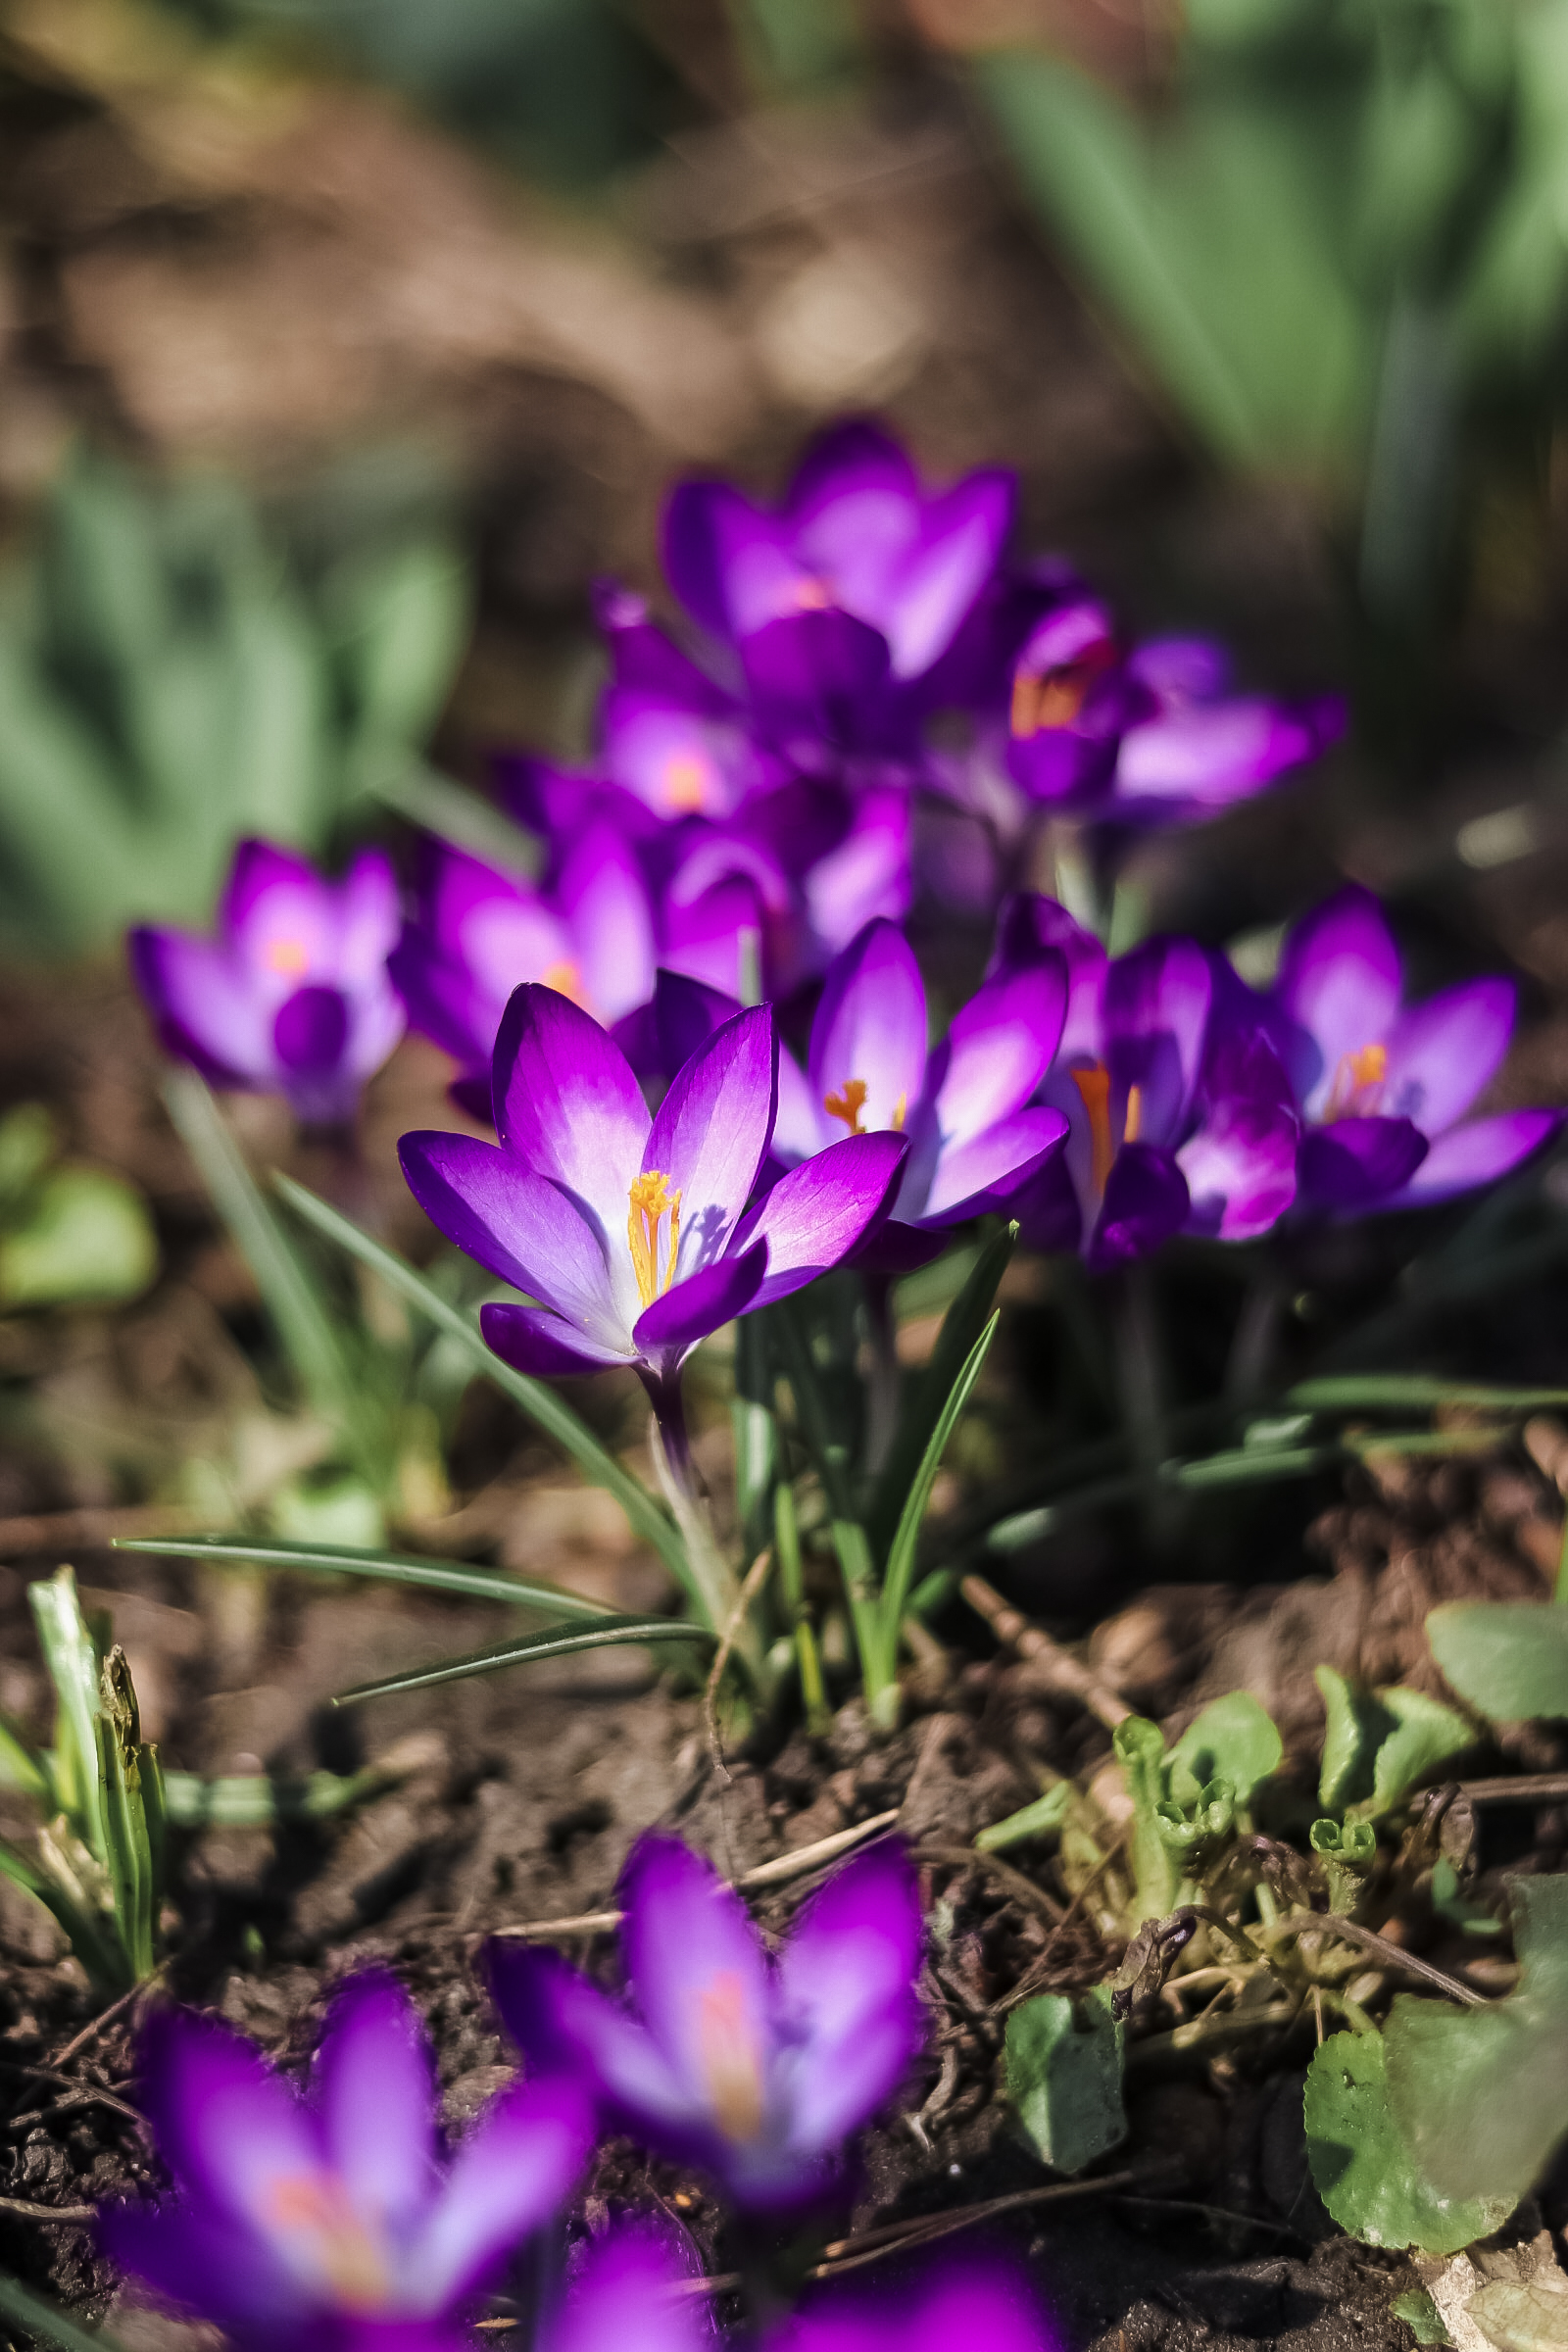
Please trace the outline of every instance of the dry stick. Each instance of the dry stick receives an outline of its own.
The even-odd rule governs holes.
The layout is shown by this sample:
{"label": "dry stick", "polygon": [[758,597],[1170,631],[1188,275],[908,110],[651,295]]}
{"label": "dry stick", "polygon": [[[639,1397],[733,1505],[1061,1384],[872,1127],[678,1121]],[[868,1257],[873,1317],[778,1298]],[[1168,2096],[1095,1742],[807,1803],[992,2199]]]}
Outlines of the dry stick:
{"label": "dry stick", "polygon": [[144,1992],[154,1984],[163,1972],[161,1968],[149,1977],[139,1982],[91,2021],[50,2063],[60,2069]]}
{"label": "dry stick", "polygon": [[959,1593],[989,1625],[1001,1644],[1012,1648],[1038,1671],[1041,1680],[1054,1692],[1074,1698],[1112,1732],[1133,1710],[1088,1668],[1006,1601],[985,1579],[973,1572],[961,1579]]}
{"label": "dry stick", "polygon": [[718,1695],[723,1674],[731,1656],[735,1641],[753,1603],[760,1593],[772,1561],[772,1547],[764,1547],[749,1570],[720,1638],[705,1691],[704,1706],[704,1724],[713,1769],[728,1785],[731,1777],[724,1763],[717,1714]]}
{"label": "dry stick", "polygon": [[69,2226],[83,2226],[97,2220],[97,2208],[89,2205],[54,2207],[0,2195],[0,2212],[42,2223],[46,2222]]}
{"label": "dry stick", "polygon": [[924,1861],[959,1866],[972,1865],[987,1871],[1004,1886],[1014,1898],[1042,1915],[1054,1926],[1060,1925],[1065,1915],[1063,1906],[1025,1875],[994,1853],[966,1846],[922,1840],[917,1857]]}
{"label": "dry stick", "polygon": [[1496,1778],[1459,1784],[1459,1793],[1473,1803],[1487,1804],[1513,1801],[1525,1802],[1568,1799],[1568,1773],[1549,1773]]}
{"label": "dry stick", "polygon": [[[751,1892],[789,1883],[835,1859],[840,1854],[892,1828],[899,1816],[897,1807],[743,1873],[734,1883],[736,1891]],[[544,1940],[613,1932],[621,1925],[624,1915],[620,1910],[608,1910],[566,1918],[523,1923],[493,1931],[498,1936]]]}
{"label": "dry stick", "polygon": [[1336,1914],[1309,1913],[1288,1915],[1269,1937],[1270,1944],[1291,1933],[1321,1932],[1366,1951],[1385,1963],[1424,1982],[1458,2003],[1475,2006],[1486,2006],[1486,1996],[1370,1930]]}

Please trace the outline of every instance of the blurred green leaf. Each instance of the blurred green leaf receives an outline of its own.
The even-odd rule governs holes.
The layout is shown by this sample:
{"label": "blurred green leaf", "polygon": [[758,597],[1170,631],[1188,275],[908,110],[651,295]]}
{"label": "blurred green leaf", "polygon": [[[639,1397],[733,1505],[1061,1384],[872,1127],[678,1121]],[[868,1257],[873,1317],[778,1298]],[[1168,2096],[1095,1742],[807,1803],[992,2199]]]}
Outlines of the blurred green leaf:
{"label": "blurred green leaf", "polygon": [[1392,2111],[1386,2082],[1384,2040],[1376,2034],[1339,2033],[1321,2043],[1308,2070],[1303,2104],[1308,2159],[1315,2186],[1330,2214],[1347,2230],[1370,2245],[1454,2253],[1501,2225],[1516,2200],[1496,2197],[1452,2198],[1437,2188],[1418,2163]]}
{"label": "blurred green leaf", "polygon": [[85,1167],[65,1167],[46,1177],[24,1217],[0,1229],[0,1311],[66,1305],[111,1303],[134,1298],[150,1285],[158,1269],[158,1249],[147,1206],[136,1189],[122,1178]]}
{"label": "blurred green leaf", "polygon": [[1370,1692],[1355,1689],[1334,1669],[1323,1664],[1313,1674],[1325,1704],[1327,1720],[1318,1797],[1327,1812],[1344,1812],[1348,1819],[1372,1820],[1389,1810],[1443,1762],[1474,1745],[1475,1734],[1464,1718],[1424,1693],[1395,1686]]}
{"label": "blurred green leaf", "polygon": [[1554,1603],[1455,1603],[1444,1604],[1427,1615],[1426,1628],[1432,1651],[1447,1682],[1459,1696],[1493,1721],[1568,1720],[1568,1608]]}

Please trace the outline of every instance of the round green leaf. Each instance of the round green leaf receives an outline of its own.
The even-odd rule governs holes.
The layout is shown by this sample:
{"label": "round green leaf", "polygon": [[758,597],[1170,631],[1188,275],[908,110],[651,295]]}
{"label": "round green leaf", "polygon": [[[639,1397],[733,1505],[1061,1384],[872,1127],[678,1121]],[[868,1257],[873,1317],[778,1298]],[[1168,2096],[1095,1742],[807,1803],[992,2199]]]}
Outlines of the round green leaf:
{"label": "round green leaf", "polygon": [[157,1248],[148,1211],[138,1192],[120,1179],[90,1168],[62,1168],[46,1181],[24,1222],[0,1235],[0,1309],[118,1301],[135,1297],[149,1286],[157,1270]]}
{"label": "round green leaf", "polygon": [[1456,1693],[1494,1721],[1568,1718],[1568,1609],[1549,1602],[1448,1603],[1432,1611],[1426,1621],[1429,1642],[1445,1677]]}
{"label": "round green leaf", "polygon": [[1453,2253],[1499,2227],[1511,2209],[1511,2200],[1492,2198],[1457,2200],[1443,2195],[1419,2170],[1390,2109],[1386,2090],[1384,2043],[1376,2034],[1339,2033],[1319,2047],[1308,2071],[1304,2096],[1304,2119],[1310,2167],[1319,2195],[1335,2221],[1365,2243],[1396,2248],[1412,2246],[1431,2253]]}

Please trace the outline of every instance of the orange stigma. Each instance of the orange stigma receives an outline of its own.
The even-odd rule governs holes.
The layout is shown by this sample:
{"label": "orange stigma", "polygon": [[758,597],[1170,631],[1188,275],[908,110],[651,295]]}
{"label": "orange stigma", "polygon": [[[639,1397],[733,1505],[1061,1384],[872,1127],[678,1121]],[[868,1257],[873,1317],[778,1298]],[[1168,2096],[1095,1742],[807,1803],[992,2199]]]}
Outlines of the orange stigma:
{"label": "orange stigma", "polygon": [[1068,1071],[1083,1102],[1089,1120],[1091,1143],[1091,1186],[1097,1200],[1102,1198],[1120,1145],[1139,1142],[1142,1129],[1142,1089],[1136,1084],[1128,1089],[1120,1138],[1114,1134],[1110,1108],[1111,1077],[1102,1062]]}
{"label": "orange stigma", "polygon": [[1388,1066],[1388,1052],[1385,1045],[1375,1042],[1342,1055],[1336,1070],[1325,1117],[1330,1121],[1353,1115],[1369,1115],[1376,1110],[1376,1094],[1386,1079]]}
{"label": "orange stigma", "polygon": [[712,2107],[722,2132],[731,2142],[743,2144],[756,2139],[763,2122],[763,2092],[761,2069],[756,2037],[746,2011],[744,1987],[734,1971],[718,1971],[700,1995],[699,2046],[702,2066]]}
{"label": "orange stigma", "polygon": [[[629,1187],[628,1245],[642,1308],[648,1308],[662,1292],[667,1292],[674,1280],[679,1244],[680,1191],[669,1192],[667,1176],[658,1171],[643,1171]],[[669,1221],[664,1278],[660,1282],[660,1229],[666,1213]]]}
{"label": "orange stigma", "polygon": [[[843,1121],[851,1137],[865,1133],[860,1120],[860,1113],[866,1102],[868,1091],[866,1082],[851,1077],[840,1092],[827,1095],[823,1100],[823,1107],[832,1118]],[[904,1101],[902,1096],[894,1123],[896,1127],[902,1127]]]}
{"label": "orange stigma", "polygon": [[263,960],[269,969],[281,976],[296,979],[302,978],[310,968],[310,956],[305,944],[297,938],[283,937],[269,942],[264,952]]}
{"label": "orange stigma", "polygon": [[540,984],[565,997],[586,1009],[581,974],[576,962],[568,958],[557,960],[549,965],[540,976]]}
{"label": "orange stigma", "polygon": [[1010,732],[1014,740],[1026,740],[1043,731],[1069,726],[1077,720],[1098,677],[1114,662],[1114,653],[1109,645],[1093,649],[1081,659],[1041,672],[1019,669],[1014,675],[1009,718]]}
{"label": "orange stigma", "polygon": [[693,751],[674,753],[664,763],[662,780],[664,805],[669,811],[680,814],[700,812],[705,806],[710,772],[708,763]]}

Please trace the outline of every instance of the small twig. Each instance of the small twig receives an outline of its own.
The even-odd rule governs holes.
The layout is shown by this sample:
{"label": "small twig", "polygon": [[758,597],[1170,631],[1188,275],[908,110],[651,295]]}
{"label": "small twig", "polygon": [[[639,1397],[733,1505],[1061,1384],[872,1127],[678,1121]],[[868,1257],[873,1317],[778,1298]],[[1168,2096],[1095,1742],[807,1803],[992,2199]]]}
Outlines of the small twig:
{"label": "small twig", "polygon": [[1368,1952],[1389,1967],[1396,1968],[1426,1983],[1449,1998],[1464,2005],[1486,2006],[1486,1996],[1374,1932],[1338,1914],[1293,1913],[1280,1922],[1267,1937],[1271,1945],[1289,1934],[1321,1933],[1340,1939]]}
{"label": "small twig", "polygon": [[163,1972],[160,1968],[126,1991],[89,2023],[51,2062],[54,2067],[62,2068],[140,1996],[151,1988]]}
{"label": "small twig", "polygon": [[1459,1793],[1473,1803],[1488,1804],[1492,1803],[1568,1800],[1568,1774],[1558,1773],[1494,1778],[1459,1784]]}
{"label": "small twig", "polygon": [[993,1852],[962,1845],[923,1840],[918,1849],[918,1858],[929,1862],[956,1866],[977,1866],[991,1875],[1017,1900],[1049,1921],[1054,1927],[1060,1925],[1064,1917],[1063,1906],[1014,1867]]}
{"label": "small twig", "polygon": [[986,1621],[1001,1644],[1017,1650],[1051,1690],[1074,1698],[1112,1732],[1133,1710],[1087,1667],[1012,1606],[983,1578],[972,1572],[960,1581],[960,1595]]}
{"label": "small twig", "polygon": [[1293,2240],[1301,2245],[1307,2242],[1299,2231],[1283,2223],[1249,2215],[1230,2209],[1184,2198],[1146,2195],[1120,2192],[1116,2199],[1117,2203],[1154,2210],[1191,2213]]}
{"label": "small twig", "polygon": [[[854,1847],[892,1828],[899,1816],[895,1808],[742,1873],[733,1883],[737,1891],[752,1892],[789,1883],[807,1875]],[[573,1936],[612,1933],[621,1925],[624,1915],[620,1910],[608,1910],[560,1919],[521,1923],[493,1931],[497,1936],[538,1940],[564,1939]]]}
{"label": "small twig", "polygon": [[0,2195],[0,2212],[40,2223],[54,2223],[66,2226],[85,2226],[97,2220],[97,2208],[90,2205],[54,2207]]}
{"label": "small twig", "polygon": [[1207,2048],[1233,2040],[1245,2040],[1253,2033],[1292,2024],[1299,2013],[1300,2004],[1293,1999],[1264,2009],[1214,2013],[1212,2005],[1199,2016],[1172,2030],[1141,2037],[1128,2045],[1128,2060],[1181,2054],[1198,2047]]}
{"label": "small twig", "polygon": [[704,1722],[710,1756],[714,1770],[727,1785],[732,1780],[724,1762],[717,1711],[719,1689],[737,1638],[753,1603],[762,1588],[772,1561],[772,1547],[764,1547],[751,1566],[720,1637],[705,1691]]}

